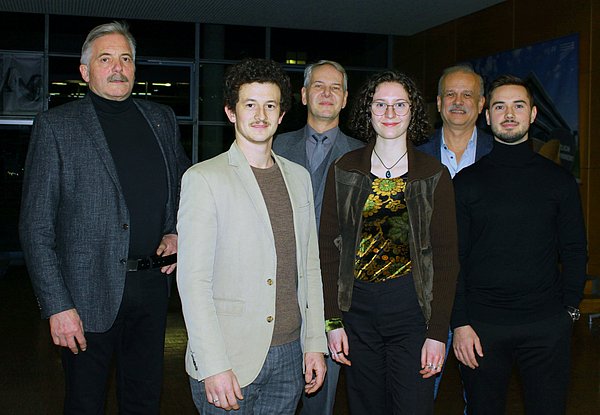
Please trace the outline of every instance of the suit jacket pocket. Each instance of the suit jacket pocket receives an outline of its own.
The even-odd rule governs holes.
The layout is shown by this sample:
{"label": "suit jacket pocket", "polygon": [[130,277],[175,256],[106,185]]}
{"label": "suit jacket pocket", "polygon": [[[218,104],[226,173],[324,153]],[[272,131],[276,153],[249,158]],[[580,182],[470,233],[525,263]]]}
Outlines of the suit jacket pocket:
{"label": "suit jacket pocket", "polygon": [[244,308],[244,301],[238,300],[224,299],[214,298],[215,309],[219,315],[242,315]]}

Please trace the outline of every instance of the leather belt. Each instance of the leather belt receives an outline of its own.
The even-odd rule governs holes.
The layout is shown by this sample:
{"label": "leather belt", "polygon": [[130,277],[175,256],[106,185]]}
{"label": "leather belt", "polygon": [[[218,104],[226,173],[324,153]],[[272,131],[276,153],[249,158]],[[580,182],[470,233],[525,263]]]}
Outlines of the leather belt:
{"label": "leather belt", "polygon": [[128,272],[132,272],[145,270],[159,268],[172,264],[177,262],[177,254],[170,254],[172,255],[162,256],[154,255],[146,257],[140,258],[132,258],[128,259],[126,263]]}

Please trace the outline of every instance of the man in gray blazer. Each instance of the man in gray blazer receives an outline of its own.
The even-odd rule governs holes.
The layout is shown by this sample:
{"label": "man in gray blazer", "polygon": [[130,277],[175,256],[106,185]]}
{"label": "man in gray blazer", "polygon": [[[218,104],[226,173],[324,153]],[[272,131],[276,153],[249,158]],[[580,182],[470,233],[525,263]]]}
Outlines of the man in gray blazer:
{"label": "man in gray blazer", "polygon": [[125,24],[114,22],[96,27],[88,35],[82,49],[80,72],[90,89],[86,97],[40,114],[35,121],[26,163],[20,223],[21,241],[30,276],[43,318],[48,318],[53,342],[60,346],[65,374],[65,414],[92,414],[103,413],[107,382],[112,358],[116,358],[119,407],[120,414],[159,414],[162,366],[169,280],[164,274],[171,274],[175,267],[173,254],[177,251],[176,218],[180,178],[189,163],[179,142],[179,132],[174,112],[168,107],[130,98],[135,79],[135,42]]}
{"label": "man in gray blazer", "polygon": [[[329,167],[337,158],[350,151],[364,146],[364,143],[346,135],[339,129],[339,114],[346,105],[348,96],[346,71],[338,62],[322,60],[306,67],[304,74],[304,85],[301,91],[302,101],[307,107],[308,117],[306,126],[299,130],[278,135],[273,145],[273,150],[278,154],[305,167],[310,173],[313,187],[316,222],[318,228],[326,178]],[[302,415],[332,415],[340,367],[333,360],[327,358],[327,375],[323,388],[314,395],[303,395],[303,404]]]}
{"label": "man in gray blazer", "polygon": [[238,414],[266,414],[293,415],[302,392],[313,393],[322,385],[326,368],[323,356],[327,349],[324,331],[324,308],[312,190],[309,174],[304,168],[271,152],[273,136],[291,101],[289,78],[277,63],[268,60],[248,59],[230,67],[225,78],[225,112],[235,128],[235,140],[229,151],[192,167],[185,174],[182,181],[181,204],[178,216],[179,245],[178,284],[188,336],[186,367],[195,404],[201,415],[224,414],[234,408]]}

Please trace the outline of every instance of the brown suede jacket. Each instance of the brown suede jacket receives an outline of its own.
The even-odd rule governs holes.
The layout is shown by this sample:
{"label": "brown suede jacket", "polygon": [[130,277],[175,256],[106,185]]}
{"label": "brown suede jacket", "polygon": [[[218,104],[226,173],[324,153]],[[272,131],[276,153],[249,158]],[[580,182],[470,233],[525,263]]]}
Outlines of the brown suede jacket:
{"label": "brown suede jacket", "polygon": [[[446,343],[448,328],[453,303],[459,266],[457,248],[457,233],[453,185],[447,169],[434,158],[417,150],[409,141],[408,146],[408,179],[405,191],[406,202],[409,215],[410,235],[409,239],[414,285],[422,311],[428,326],[427,337]],[[375,141],[365,147],[348,153],[336,161],[330,168],[325,189],[320,227],[319,242],[324,294],[326,319],[341,317],[341,312],[350,310],[354,280],[354,263],[361,237],[363,207],[371,191],[370,160]]]}

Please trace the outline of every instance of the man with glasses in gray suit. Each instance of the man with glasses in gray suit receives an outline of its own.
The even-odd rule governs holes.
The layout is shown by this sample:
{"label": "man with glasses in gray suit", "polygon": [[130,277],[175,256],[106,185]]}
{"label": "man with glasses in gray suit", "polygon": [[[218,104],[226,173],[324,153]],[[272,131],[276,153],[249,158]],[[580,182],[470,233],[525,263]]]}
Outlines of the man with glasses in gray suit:
{"label": "man with glasses in gray suit", "polygon": [[[317,228],[319,225],[323,194],[328,168],[338,158],[349,151],[365,146],[362,142],[346,135],[339,129],[339,114],[346,105],[348,96],[346,71],[339,63],[328,60],[322,60],[306,67],[304,74],[304,85],[301,91],[302,102],[307,108],[308,116],[306,126],[296,131],[277,135],[273,145],[273,152],[305,167],[310,173],[312,182]],[[315,394],[303,395],[301,415],[332,415],[340,367],[331,359],[327,357],[327,372],[323,388]]]}

